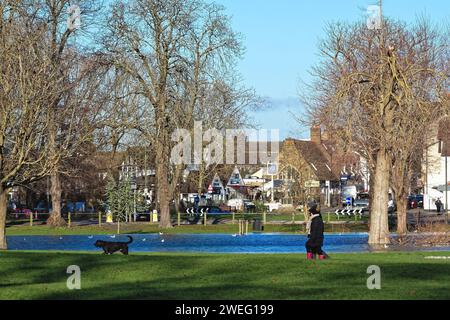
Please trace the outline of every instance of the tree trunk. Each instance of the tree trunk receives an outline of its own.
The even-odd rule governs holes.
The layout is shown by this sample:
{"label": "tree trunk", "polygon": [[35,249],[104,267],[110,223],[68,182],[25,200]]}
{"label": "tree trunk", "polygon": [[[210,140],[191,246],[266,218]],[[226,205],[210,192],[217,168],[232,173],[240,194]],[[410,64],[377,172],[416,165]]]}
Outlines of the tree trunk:
{"label": "tree trunk", "polygon": [[7,191],[0,187],[0,250],[7,250],[6,231],[6,224],[7,204]]}
{"label": "tree trunk", "polygon": [[[369,199],[374,199],[374,170],[371,168],[369,172]],[[369,211],[369,219],[368,226],[370,230],[370,218],[372,210],[373,205],[372,202],[374,201],[369,201],[368,209]]]}
{"label": "tree trunk", "polygon": [[167,152],[168,146],[164,141],[166,141],[164,133],[161,138],[161,140],[156,146],[156,159],[160,159],[158,160],[156,165],[157,187],[158,202],[160,213],[160,228],[172,228],[172,225],[170,215],[170,186],[168,174],[168,167],[167,165],[170,161],[169,152]]}
{"label": "tree trunk", "polygon": [[402,236],[406,235],[407,231],[407,195],[403,193],[397,193],[396,195],[397,211],[397,233]]}
{"label": "tree trunk", "polygon": [[385,149],[383,148],[378,152],[374,175],[373,196],[371,208],[370,219],[369,244],[374,246],[388,244],[389,242],[388,211],[388,200],[390,171],[389,170],[389,158]]}
{"label": "tree trunk", "polygon": [[197,192],[199,195],[200,196],[202,194],[203,190],[204,177],[203,172],[203,168],[201,164],[199,171],[198,183],[197,188]]}
{"label": "tree trunk", "polygon": [[167,176],[167,169],[164,163],[160,162],[157,166],[158,176],[158,186],[160,217],[161,215],[160,224],[160,228],[171,228],[172,226],[170,215],[170,211],[169,188],[169,184]]}
{"label": "tree trunk", "polygon": [[62,218],[61,213],[61,196],[62,190],[61,186],[60,177],[57,172],[51,175],[51,186],[50,191],[52,203],[52,212],[48,220],[47,219],[47,224],[53,227],[57,227],[66,226],[66,221]]}

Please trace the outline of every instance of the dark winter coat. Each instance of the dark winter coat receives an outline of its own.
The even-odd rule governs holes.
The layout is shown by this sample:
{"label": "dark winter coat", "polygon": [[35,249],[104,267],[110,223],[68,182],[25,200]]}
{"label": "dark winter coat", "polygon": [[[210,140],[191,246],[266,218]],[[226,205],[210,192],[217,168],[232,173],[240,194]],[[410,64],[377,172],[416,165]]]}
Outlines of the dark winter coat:
{"label": "dark winter coat", "polygon": [[323,246],[324,234],[324,225],[323,220],[321,215],[317,216],[317,217],[313,218],[311,222],[310,233],[308,236],[310,240],[310,244],[313,246]]}

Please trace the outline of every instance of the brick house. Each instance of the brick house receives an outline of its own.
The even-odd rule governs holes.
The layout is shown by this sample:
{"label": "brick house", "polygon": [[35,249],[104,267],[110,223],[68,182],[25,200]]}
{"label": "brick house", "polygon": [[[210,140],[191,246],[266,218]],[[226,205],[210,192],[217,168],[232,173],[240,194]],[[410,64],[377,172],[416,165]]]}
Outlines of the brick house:
{"label": "brick house", "polygon": [[279,160],[279,170],[278,179],[283,180],[284,193],[279,200],[285,205],[292,205],[296,206],[310,199],[314,199],[324,205],[329,206],[333,206],[338,203],[340,188],[339,170],[337,170],[332,158],[335,151],[329,141],[322,140],[322,134],[320,126],[313,126],[311,129],[311,140],[306,140],[286,139],[283,143],[280,151]]}

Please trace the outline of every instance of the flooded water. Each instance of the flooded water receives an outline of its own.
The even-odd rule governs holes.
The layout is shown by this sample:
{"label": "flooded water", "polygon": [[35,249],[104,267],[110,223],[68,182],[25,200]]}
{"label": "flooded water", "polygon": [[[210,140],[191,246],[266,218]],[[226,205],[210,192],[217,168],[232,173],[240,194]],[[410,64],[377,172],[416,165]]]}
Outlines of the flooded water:
{"label": "flooded water", "polygon": [[[305,253],[305,243],[307,239],[304,235],[270,234],[251,234],[243,236],[239,236],[228,234],[152,234],[131,235],[134,240],[129,246],[130,252],[171,252],[226,253]],[[124,235],[111,236],[105,235],[74,235],[72,236],[7,236],[8,248],[12,250],[34,250],[79,251],[102,251],[94,246],[96,240],[128,242],[128,238]],[[367,245],[368,233],[354,233],[350,234],[326,234],[323,249],[327,252],[343,253],[350,252],[370,252],[371,248]],[[450,247],[442,247],[438,248],[427,248],[427,250],[441,250],[449,251]]]}

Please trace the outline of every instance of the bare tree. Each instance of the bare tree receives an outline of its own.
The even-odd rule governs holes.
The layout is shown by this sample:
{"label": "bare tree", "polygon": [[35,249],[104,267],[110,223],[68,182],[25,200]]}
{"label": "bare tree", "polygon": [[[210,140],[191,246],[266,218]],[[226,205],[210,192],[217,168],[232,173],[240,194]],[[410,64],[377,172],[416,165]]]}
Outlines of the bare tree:
{"label": "bare tree", "polygon": [[[85,54],[84,57],[80,54],[81,44],[74,44],[74,36],[86,36],[95,16],[101,10],[97,1],[89,0],[78,1],[75,7],[71,0],[37,0],[32,1],[24,0],[20,5],[25,15],[32,11],[35,19],[39,21],[41,25],[47,29],[49,50],[52,63],[49,67],[60,74],[65,76],[65,91],[61,91],[58,96],[54,96],[54,100],[48,102],[49,106],[53,108],[52,119],[48,128],[50,133],[48,143],[55,154],[59,153],[63,145],[61,142],[69,139],[73,142],[67,145],[70,149],[70,153],[75,154],[78,148],[91,133],[79,129],[72,132],[64,129],[71,126],[59,111],[63,108],[73,110],[77,107],[87,110],[87,106],[79,104],[89,102],[83,98],[93,89],[82,79],[96,68],[95,59]],[[62,162],[53,168],[50,176],[51,186],[50,191],[52,202],[52,212],[47,222],[51,226],[63,226],[65,222],[61,215],[61,173],[67,173]],[[85,111],[82,115],[85,122],[87,113]],[[84,42],[89,42],[85,37]],[[85,46],[82,51],[87,51]],[[80,21],[75,20],[80,17]]]}
{"label": "bare tree", "polygon": [[241,54],[241,47],[237,35],[230,29],[228,17],[223,13],[223,7],[195,0],[134,0],[125,4],[119,3],[114,5],[106,27],[108,31],[103,41],[106,49],[112,57],[115,67],[128,74],[132,83],[131,88],[133,93],[138,95],[145,111],[136,127],[155,149],[156,156],[157,196],[161,218],[160,227],[171,228],[169,205],[183,168],[180,166],[172,167],[170,162],[171,132],[177,128],[186,128],[186,124],[193,126],[195,108],[198,102],[200,88],[205,84],[220,77],[225,81],[235,59]]}
{"label": "bare tree", "polygon": [[49,111],[47,102],[57,96],[64,87],[63,78],[57,73],[52,70],[47,34],[45,28],[35,20],[24,18],[22,11],[16,6],[17,2],[8,3],[3,1],[0,5],[0,54],[2,58],[0,66],[0,230],[0,249],[7,249],[5,228],[7,209],[7,193],[13,187],[29,183],[38,180],[50,172],[63,154],[53,154],[47,142],[51,115]]}
{"label": "bare tree", "polygon": [[387,205],[392,163],[397,160],[396,168],[403,170],[396,173],[396,183],[399,175],[403,177],[409,169],[405,164],[412,149],[399,157],[398,149],[400,142],[404,145],[412,142],[416,132],[410,128],[418,123],[410,120],[419,118],[426,123],[428,117],[422,117],[425,113],[441,102],[445,91],[448,72],[427,59],[441,59],[443,41],[435,44],[427,41],[431,32],[425,24],[420,24],[415,28],[409,28],[405,24],[385,19],[381,31],[368,29],[364,23],[348,24],[339,23],[331,24],[326,29],[327,37],[320,45],[321,62],[313,69],[314,81],[307,89],[311,92],[304,101],[308,106],[310,117],[324,124],[330,132],[341,135],[349,148],[357,151],[367,159],[371,172],[372,179],[369,244],[380,245],[389,243],[389,237]]}
{"label": "bare tree", "polygon": [[[225,83],[219,80],[205,87],[200,90],[200,96],[196,107],[194,116],[196,121],[201,121],[204,130],[215,129],[222,133],[225,137],[225,129],[241,129],[254,127],[247,113],[249,109],[257,107],[261,102],[252,90]],[[200,195],[204,190],[206,179],[212,179],[216,169],[222,162],[216,163],[210,159],[205,159],[204,154],[201,158],[197,167],[197,191]],[[203,141],[203,149],[208,148],[208,141]],[[222,150],[226,150],[226,146],[224,142]]]}

